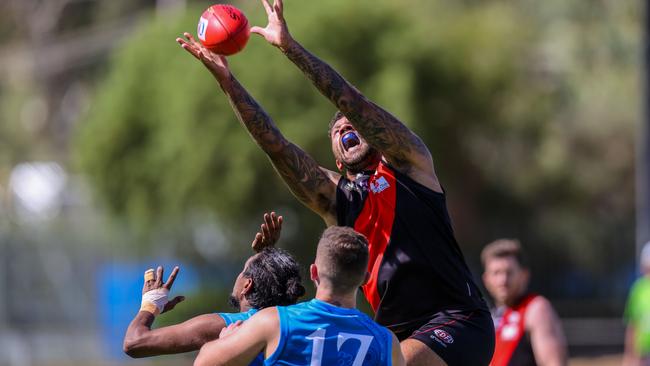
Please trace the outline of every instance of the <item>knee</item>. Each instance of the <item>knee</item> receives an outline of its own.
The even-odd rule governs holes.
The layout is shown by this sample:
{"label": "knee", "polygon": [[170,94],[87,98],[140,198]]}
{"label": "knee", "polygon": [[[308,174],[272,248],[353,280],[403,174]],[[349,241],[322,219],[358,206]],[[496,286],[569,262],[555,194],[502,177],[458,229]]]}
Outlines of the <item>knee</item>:
{"label": "knee", "polygon": [[401,342],[400,346],[406,362],[407,366],[448,366],[436,353],[423,343],[414,339],[407,339]]}

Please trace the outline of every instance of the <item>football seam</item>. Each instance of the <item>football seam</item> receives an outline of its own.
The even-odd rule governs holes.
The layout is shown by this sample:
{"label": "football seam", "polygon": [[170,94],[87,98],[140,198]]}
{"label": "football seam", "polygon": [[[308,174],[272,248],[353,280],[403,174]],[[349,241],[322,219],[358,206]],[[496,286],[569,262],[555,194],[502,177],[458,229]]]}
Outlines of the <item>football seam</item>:
{"label": "football seam", "polygon": [[213,17],[219,22],[223,30],[225,30],[228,36],[228,38],[229,40],[232,35],[231,32],[230,32],[221,20],[220,17],[213,13]]}

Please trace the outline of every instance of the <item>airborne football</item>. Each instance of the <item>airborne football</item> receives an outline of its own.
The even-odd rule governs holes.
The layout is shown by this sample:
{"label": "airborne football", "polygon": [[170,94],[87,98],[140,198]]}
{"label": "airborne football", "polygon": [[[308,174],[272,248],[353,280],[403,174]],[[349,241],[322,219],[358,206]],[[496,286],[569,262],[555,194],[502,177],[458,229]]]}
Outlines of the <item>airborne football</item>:
{"label": "airborne football", "polygon": [[214,4],[204,11],[199,20],[197,30],[197,34],[201,43],[207,48],[216,53],[223,55],[232,55],[242,50],[245,46],[250,36],[250,29],[248,20],[242,11],[233,6],[225,4]]}

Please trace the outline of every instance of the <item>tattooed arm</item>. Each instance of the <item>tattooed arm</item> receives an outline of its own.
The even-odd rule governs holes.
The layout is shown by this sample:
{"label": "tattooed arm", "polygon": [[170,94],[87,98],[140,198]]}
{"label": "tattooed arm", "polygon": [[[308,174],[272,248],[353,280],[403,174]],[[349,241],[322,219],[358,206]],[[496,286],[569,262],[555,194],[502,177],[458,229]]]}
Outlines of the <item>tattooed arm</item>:
{"label": "tattooed arm", "polygon": [[336,212],[335,208],[336,188],[340,175],[320,167],[314,159],[297,146],[286,139],[275,125],[270,117],[229,71],[225,58],[208,50],[195,40],[189,33],[184,33],[187,39],[177,38],[177,42],[187,51],[202,62],[211,72],[228,98],[239,120],[259,146],[270,158],[274,167],[281,176],[292,192],[301,202],[321,216],[328,226],[336,224]]}
{"label": "tattooed arm", "polygon": [[266,28],[254,27],[250,31],[261,35],[271,44],[281,49],[284,54],[307,76],[320,92],[325,96],[347,117],[350,122],[371,145],[382,153],[385,159],[395,167],[431,189],[438,191],[442,191],[435,174],[431,154],[421,139],[393,115],[369,100],[330,66],[310,53],[291,37],[283,15],[283,0],[275,0],[272,7],[267,0],[261,0],[267,12],[269,23]]}

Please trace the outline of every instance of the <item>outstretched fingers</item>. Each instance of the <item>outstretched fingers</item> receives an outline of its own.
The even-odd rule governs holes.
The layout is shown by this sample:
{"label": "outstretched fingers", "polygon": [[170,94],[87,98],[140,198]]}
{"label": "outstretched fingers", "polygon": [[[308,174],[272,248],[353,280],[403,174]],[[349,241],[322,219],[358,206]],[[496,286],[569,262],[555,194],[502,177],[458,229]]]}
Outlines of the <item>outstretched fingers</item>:
{"label": "outstretched fingers", "polygon": [[265,35],[265,28],[263,28],[258,26],[254,26],[250,28],[250,32],[256,34],[263,36]]}
{"label": "outstretched fingers", "polygon": [[283,13],[283,1],[281,0],[275,0],[274,3],[274,8],[278,15],[278,16],[282,17]]}
{"label": "outstretched fingers", "polygon": [[162,287],[166,288],[166,289],[170,290],[175,280],[180,269],[178,266],[175,266],[166,282]]}
{"label": "outstretched fingers", "polygon": [[194,56],[196,59],[202,60],[205,56],[202,51],[201,46],[190,33],[184,31],[183,35],[185,39],[180,37],[176,38],[176,42],[184,49]]}
{"label": "outstretched fingers", "polygon": [[192,34],[188,32],[184,32],[183,34],[186,39],[193,45],[196,47],[199,47],[199,44],[195,39]]}
{"label": "outstretched fingers", "polygon": [[252,249],[256,252],[260,251],[263,247],[263,238],[262,234],[258,232],[255,236],[255,237],[251,245]]}
{"label": "outstretched fingers", "polygon": [[[282,229],[283,217],[284,216],[277,216],[276,224],[276,228],[279,232]],[[275,217],[275,213],[271,214]]]}
{"label": "outstretched fingers", "polygon": [[200,53],[196,47],[189,43],[185,40],[181,38],[177,38],[176,40],[179,45],[193,56],[198,59],[200,59]]}
{"label": "outstretched fingers", "polygon": [[157,268],[155,282],[156,287],[161,287],[162,285],[162,279],[164,271],[164,270],[162,266],[158,266]]}
{"label": "outstretched fingers", "polygon": [[265,212],[264,217],[264,223],[265,224],[261,225],[262,231],[266,239],[268,240],[272,238],[271,233],[275,230],[275,226],[271,217],[272,216]]}
{"label": "outstretched fingers", "polygon": [[261,0],[262,4],[264,7],[267,14],[267,15],[271,15],[272,12],[273,14],[273,9],[269,3],[268,0]]}

